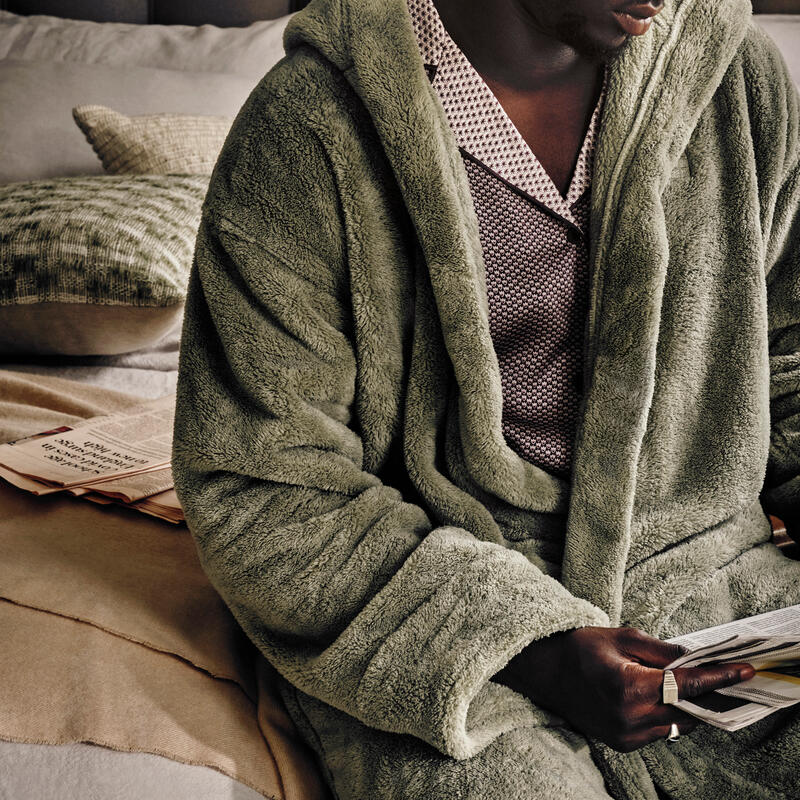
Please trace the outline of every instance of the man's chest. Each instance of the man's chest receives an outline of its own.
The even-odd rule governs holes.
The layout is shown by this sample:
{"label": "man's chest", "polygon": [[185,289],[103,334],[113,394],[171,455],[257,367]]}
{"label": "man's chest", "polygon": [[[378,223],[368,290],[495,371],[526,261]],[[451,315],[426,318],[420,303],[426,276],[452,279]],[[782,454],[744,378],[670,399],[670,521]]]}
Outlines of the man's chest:
{"label": "man's chest", "polygon": [[572,84],[536,91],[519,91],[496,82],[485,76],[483,78],[504,111],[562,196],[566,196],[602,86],[602,71],[593,81],[579,81]]}

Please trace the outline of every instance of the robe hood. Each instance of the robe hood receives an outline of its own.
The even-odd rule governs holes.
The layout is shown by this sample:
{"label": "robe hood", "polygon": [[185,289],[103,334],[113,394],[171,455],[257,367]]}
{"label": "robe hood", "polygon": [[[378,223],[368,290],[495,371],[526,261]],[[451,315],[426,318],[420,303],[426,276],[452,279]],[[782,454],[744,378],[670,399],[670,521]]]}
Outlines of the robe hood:
{"label": "robe hood", "polygon": [[[601,164],[623,161],[632,144],[643,137],[642,126],[658,121],[655,139],[675,158],[681,151],[703,108],[708,103],[745,36],[751,13],[750,0],[666,0],[666,5],[655,18],[648,34],[632,38],[610,65],[610,91],[605,113],[606,140]],[[399,178],[404,175],[404,164],[392,157],[413,124],[420,121],[423,130],[430,124],[414,118],[414,111],[431,111],[427,104],[408,102],[412,95],[428,95],[427,84],[405,0],[315,0],[294,16],[285,30],[284,43],[287,52],[304,45],[312,47],[345,74],[367,108],[387,147],[387,153]],[[399,125],[393,113],[398,103],[408,110],[407,126]],[[603,172],[610,179],[612,170]]]}
{"label": "robe hood", "polygon": [[568,513],[561,580],[570,591],[602,608],[613,622],[619,620],[638,459],[652,395],[661,300],[669,251],[660,196],[704,109],[708,105],[745,36],[752,16],[748,0],[668,0],[646,35],[632,38],[609,65],[607,94],[598,132],[591,196],[591,275],[585,363],[585,393],[570,482],[556,477],[516,455],[502,435],[502,394],[499,368],[491,341],[484,273],[477,222],[457,146],[423,68],[405,0],[314,0],[288,24],[284,37],[286,52],[310,46],[341,71],[363,103],[382,143],[423,250],[444,340],[459,388],[459,426],[464,459],[477,485],[523,510]]}

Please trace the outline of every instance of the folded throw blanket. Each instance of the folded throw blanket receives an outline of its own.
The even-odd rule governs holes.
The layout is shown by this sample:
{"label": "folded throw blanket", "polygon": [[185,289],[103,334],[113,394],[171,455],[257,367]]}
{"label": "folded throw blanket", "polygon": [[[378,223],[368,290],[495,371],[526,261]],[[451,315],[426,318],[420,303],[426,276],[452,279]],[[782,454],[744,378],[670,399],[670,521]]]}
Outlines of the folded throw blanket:
{"label": "folded throw blanket", "polygon": [[[189,532],[122,508],[100,507],[77,498],[54,495],[38,497],[0,482],[0,739],[41,743],[91,742],[122,751],[155,753],[180,762],[210,766],[276,800],[321,800],[328,795],[312,756],[299,737],[277,693],[275,673],[248,642],[200,568]],[[4,441],[142,403],[136,396],[62,379],[0,370],[0,440]]]}

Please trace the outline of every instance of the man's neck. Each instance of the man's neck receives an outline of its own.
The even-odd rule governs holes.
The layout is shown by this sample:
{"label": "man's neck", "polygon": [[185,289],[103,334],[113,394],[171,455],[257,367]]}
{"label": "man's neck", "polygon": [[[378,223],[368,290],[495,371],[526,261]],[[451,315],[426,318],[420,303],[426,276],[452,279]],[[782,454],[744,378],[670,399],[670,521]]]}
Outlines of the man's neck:
{"label": "man's neck", "polygon": [[531,92],[578,84],[595,83],[599,67],[578,53],[570,46],[557,40],[539,29],[528,11],[516,0],[432,0],[447,31],[478,72],[492,85],[500,85],[516,92]]}

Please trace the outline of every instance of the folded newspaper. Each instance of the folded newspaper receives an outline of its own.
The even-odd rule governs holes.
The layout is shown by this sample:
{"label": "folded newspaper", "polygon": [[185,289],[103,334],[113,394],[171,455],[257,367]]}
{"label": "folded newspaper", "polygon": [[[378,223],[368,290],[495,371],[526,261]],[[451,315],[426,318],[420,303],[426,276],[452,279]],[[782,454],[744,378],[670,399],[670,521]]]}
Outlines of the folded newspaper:
{"label": "folded newspaper", "polygon": [[790,706],[800,701],[800,604],[677,637],[668,641],[685,646],[689,651],[668,665],[668,669],[727,663],[750,663],[757,672],[752,679],[687,700],[676,701],[676,707],[714,726],[732,731],[745,727],[780,709]]}
{"label": "folded newspaper", "polygon": [[174,482],[170,466],[175,394],[145,402],[125,412],[94,417],[71,426],[64,426],[0,445],[0,477],[15,486],[38,495],[65,492],[101,504],[117,503],[174,523],[182,522],[184,517],[174,489]]}

